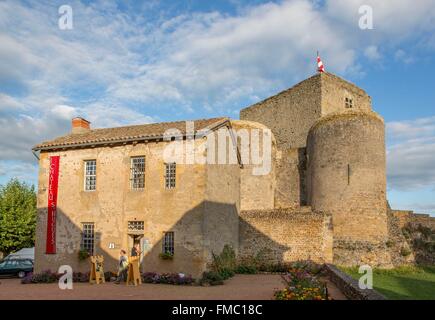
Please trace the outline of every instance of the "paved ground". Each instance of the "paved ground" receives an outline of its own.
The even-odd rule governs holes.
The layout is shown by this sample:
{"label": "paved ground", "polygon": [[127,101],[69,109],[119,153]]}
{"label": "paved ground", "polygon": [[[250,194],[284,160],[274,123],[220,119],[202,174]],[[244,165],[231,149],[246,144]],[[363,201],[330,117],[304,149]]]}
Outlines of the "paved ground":
{"label": "paved ground", "polygon": [[21,284],[19,279],[0,279],[0,300],[9,299],[9,300],[32,299],[36,300],[41,299],[115,299],[121,300],[126,299],[173,300],[181,299],[190,300],[200,299],[215,300],[268,300],[273,299],[273,294],[275,290],[284,289],[284,283],[280,275],[238,275],[226,281],[225,285],[208,287],[194,286],[181,286],[157,284],[144,284],[136,287],[123,284],[117,285],[113,283],[109,283],[98,285],[90,285],[86,283],[74,283],[73,290],[60,290],[56,284],[29,284],[25,285]]}

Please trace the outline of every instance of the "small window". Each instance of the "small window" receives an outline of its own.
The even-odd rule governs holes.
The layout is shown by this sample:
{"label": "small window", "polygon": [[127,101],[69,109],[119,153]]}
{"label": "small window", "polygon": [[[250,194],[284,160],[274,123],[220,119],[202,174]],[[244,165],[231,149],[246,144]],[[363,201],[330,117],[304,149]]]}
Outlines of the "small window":
{"label": "small window", "polygon": [[162,253],[165,254],[165,253],[169,254],[174,255],[174,232],[165,232],[162,247]]}
{"label": "small window", "polygon": [[91,255],[95,254],[94,253],[94,223],[82,223],[82,230],[81,245],[81,249],[86,251]]}
{"label": "small window", "polygon": [[353,106],[353,100],[351,98],[347,98],[346,96],[345,101],[345,107],[348,108],[352,108]]}
{"label": "small window", "polygon": [[168,189],[174,189],[176,185],[176,163],[166,163],[165,166],[165,188]]}
{"label": "small window", "polygon": [[96,160],[89,160],[85,161],[85,191],[92,191],[96,190]]}
{"label": "small window", "polygon": [[144,189],[145,177],[145,157],[141,156],[143,157],[132,157],[131,160],[131,174],[130,178],[131,182],[131,189],[134,190],[140,190]]}
{"label": "small window", "polygon": [[131,232],[143,232],[144,230],[144,221],[128,221],[128,231]]}

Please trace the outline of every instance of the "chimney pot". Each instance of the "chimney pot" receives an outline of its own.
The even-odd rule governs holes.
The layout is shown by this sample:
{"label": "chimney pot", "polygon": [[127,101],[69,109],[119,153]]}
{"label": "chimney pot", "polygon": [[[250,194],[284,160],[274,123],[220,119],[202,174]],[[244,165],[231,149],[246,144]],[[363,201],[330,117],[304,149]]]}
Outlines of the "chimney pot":
{"label": "chimney pot", "polygon": [[80,133],[84,133],[90,131],[90,122],[85,119],[80,117],[77,117],[72,119],[72,133],[75,134]]}

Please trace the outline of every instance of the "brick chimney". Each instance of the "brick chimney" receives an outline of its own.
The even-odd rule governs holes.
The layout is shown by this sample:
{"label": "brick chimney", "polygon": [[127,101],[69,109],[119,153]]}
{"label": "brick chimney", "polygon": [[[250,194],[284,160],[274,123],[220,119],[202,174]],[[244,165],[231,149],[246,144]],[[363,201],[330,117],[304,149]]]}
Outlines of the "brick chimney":
{"label": "brick chimney", "polygon": [[77,117],[72,119],[72,133],[75,134],[80,133],[84,133],[90,131],[90,122],[85,119],[80,117]]}

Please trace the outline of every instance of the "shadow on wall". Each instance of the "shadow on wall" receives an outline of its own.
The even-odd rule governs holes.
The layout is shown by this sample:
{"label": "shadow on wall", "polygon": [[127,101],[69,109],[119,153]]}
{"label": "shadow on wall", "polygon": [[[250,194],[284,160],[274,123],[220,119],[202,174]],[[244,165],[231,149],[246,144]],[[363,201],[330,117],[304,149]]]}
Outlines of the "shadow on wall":
{"label": "shadow on wall", "polygon": [[299,198],[299,202],[301,206],[303,206],[307,205],[306,192],[306,186],[305,181],[307,166],[307,161],[306,148],[298,148],[298,162],[299,182],[299,191],[300,189]]}
{"label": "shadow on wall", "polygon": [[[150,248],[143,248],[143,258],[140,270],[147,272],[149,271],[162,273],[167,272],[179,272],[190,274],[195,277],[200,277],[212,260],[212,252],[219,254],[225,245],[230,244],[238,253],[240,244],[249,242],[250,248],[241,248],[250,252],[258,252],[265,248],[269,254],[265,257],[273,262],[283,261],[284,255],[290,248],[276,242],[238,216],[236,205],[205,201],[185,213],[176,223],[167,226],[165,230],[156,230],[156,225],[152,221],[162,221],[162,217],[137,214],[137,220],[144,219],[144,239],[150,239]],[[74,271],[86,272],[90,270],[89,260],[79,261],[78,254],[80,249],[82,230],[81,223],[95,223],[95,255],[103,255],[105,259],[104,266],[105,271],[117,272],[120,249],[125,249],[129,255],[132,248],[127,247],[127,237],[126,222],[119,227],[121,236],[119,245],[112,249],[108,249],[108,244],[105,240],[105,231],[98,229],[98,220],[92,221],[73,222],[60,208],[57,212],[57,254],[45,254],[46,236],[46,223],[47,209],[39,209],[35,255],[35,272],[46,270],[57,271],[61,265],[70,265]],[[163,250],[164,232],[174,231],[174,254],[173,259],[166,260],[159,257]],[[239,235],[239,230],[243,231]]]}
{"label": "shadow on wall", "polygon": [[[38,209],[38,217],[36,230],[35,251],[35,265],[34,272],[37,273],[48,270],[56,273],[61,265],[70,265],[74,272],[90,272],[90,264],[88,259],[82,260],[79,259],[79,252],[81,248],[82,234],[82,226],[75,223],[59,208],[57,209],[56,224],[56,254],[46,254],[47,224],[47,208]],[[102,234],[99,230],[95,230],[94,237],[94,255],[104,255],[104,265],[105,271],[113,271],[117,270],[118,261],[117,258],[120,249],[116,250],[116,258],[112,253],[107,251],[100,246],[100,241]],[[85,223],[98,222],[96,221],[82,221]]]}

